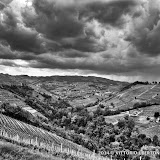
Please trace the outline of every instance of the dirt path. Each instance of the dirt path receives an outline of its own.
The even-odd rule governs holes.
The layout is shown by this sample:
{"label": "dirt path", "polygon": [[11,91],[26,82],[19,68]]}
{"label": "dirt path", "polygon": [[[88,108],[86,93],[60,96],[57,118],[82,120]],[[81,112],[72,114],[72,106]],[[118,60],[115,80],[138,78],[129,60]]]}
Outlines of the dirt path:
{"label": "dirt path", "polygon": [[[151,90],[157,86],[158,85],[156,85],[152,86],[149,90],[148,88],[147,90],[143,92],[136,96],[139,97],[146,93],[150,90]],[[126,92],[121,94],[120,94],[117,96],[121,97],[125,94],[128,92]],[[125,104],[122,105],[118,107],[121,107],[127,105]],[[130,103],[132,101],[131,99]],[[122,96],[122,94],[123,94],[123,95]],[[119,95],[120,95],[121,96],[119,96]],[[134,98],[133,99],[134,101]]]}
{"label": "dirt path", "polygon": [[146,93],[150,90],[151,90],[155,87],[157,86],[155,85],[153,86],[149,89],[148,89],[137,96],[138,97],[139,97]]}

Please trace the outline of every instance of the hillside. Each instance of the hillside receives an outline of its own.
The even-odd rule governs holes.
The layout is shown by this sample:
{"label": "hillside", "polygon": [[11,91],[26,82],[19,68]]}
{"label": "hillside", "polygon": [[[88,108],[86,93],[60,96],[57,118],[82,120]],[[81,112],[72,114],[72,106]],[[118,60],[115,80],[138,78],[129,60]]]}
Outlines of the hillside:
{"label": "hillside", "polygon": [[79,151],[81,153],[88,155],[93,154],[90,151],[82,147],[81,146],[71,142],[72,141],[65,140],[65,139],[60,137],[53,133],[48,132],[39,128],[24,123],[16,120],[4,115],[0,114],[0,125],[1,131],[0,136],[5,138],[9,140],[14,140],[15,142],[24,143],[24,145],[32,145],[38,148],[42,148],[46,146],[48,146],[44,149],[50,150],[54,148],[57,148],[54,150],[58,150],[58,146],[61,149],[65,150],[69,149],[74,151],[75,152]]}
{"label": "hillside", "polygon": [[[154,113],[159,112],[160,98],[159,94],[160,90],[160,85],[154,82],[154,84],[140,82],[130,83],[114,81],[102,78],[93,77],[71,76],[34,77],[25,76],[17,76],[3,75],[0,75],[1,82],[0,87],[0,100],[1,104],[0,108],[1,112],[1,126],[6,126],[5,130],[12,138],[14,133],[22,135],[23,143],[25,138],[37,137],[37,139],[40,143],[44,140],[46,146],[52,143],[59,145],[63,144],[63,146],[75,149],[76,150],[81,147],[83,151],[92,154],[95,152],[100,154],[105,151],[114,151],[116,147],[117,150],[127,149],[140,151],[144,145],[152,145],[155,147],[160,146],[160,142],[155,143],[155,135],[159,136],[159,120],[154,118]],[[118,159],[118,155],[112,155],[116,158]],[[110,157],[111,155],[106,155],[105,156]],[[122,158],[127,158],[126,155]],[[144,134],[146,134],[144,140]]]}
{"label": "hillside", "polygon": [[51,98],[55,100],[62,99],[70,100],[69,101],[70,103],[74,105],[78,105],[82,106],[91,105],[97,102],[97,100],[101,100],[105,99],[111,95],[113,93],[117,92],[122,88],[128,84],[127,82],[120,82],[107,79],[98,77],[94,77],[88,76],[90,77],[76,76],[61,76],[41,77],[30,77],[25,75],[19,76],[12,76],[5,74],[0,74],[0,83],[10,85],[10,84],[21,85],[22,83],[28,85],[36,91],[40,93],[44,93],[53,97]]}
{"label": "hillside", "polygon": [[118,109],[125,108],[132,108],[133,105],[137,102],[146,102],[148,101],[160,103],[160,94],[159,96],[160,90],[160,85],[149,84],[147,85],[137,85],[130,88],[124,91],[120,92],[113,98],[109,100],[101,102],[105,105],[110,105],[112,103],[114,104],[115,108],[120,108]]}
{"label": "hillside", "polygon": [[29,160],[33,159],[36,160],[63,160],[63,156],[62,155],[58,156],[56,156],[50,155],[46,153],[42,153],[38,151],[34,151],[34,150],[30,148],[30,149],[26,147],[19,146],[19,145],[8,142],[5,140],[0,140],[0,159],[11,160],[18,160],[22,159]]}

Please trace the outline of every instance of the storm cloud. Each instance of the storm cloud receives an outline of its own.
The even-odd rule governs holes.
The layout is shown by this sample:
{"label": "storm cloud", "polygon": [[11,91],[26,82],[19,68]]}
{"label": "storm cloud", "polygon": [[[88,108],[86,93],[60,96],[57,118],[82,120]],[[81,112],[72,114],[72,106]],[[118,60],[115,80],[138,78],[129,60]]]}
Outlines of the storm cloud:
{"label": "storm cloud", "polygon": [[159,1],[157,1],[149,0],[145,5],[147,9],[148,10],[145,10],[142,8],[139,9],[139,16],[136,17],[133,21],[133,27],[126,40],[130,41],[142,54],[146,54],[149,56],[156,56],[160,54],[160,45],[159,47],[160,41],[160,6]]}
{"label": "storm cloud", "polygon": [[157,75],[160,64],[160,7],[159,0],[84,0],[68,0],[67,2],[64,0],[29,0],[32,5],[19,7],[18,12],[15,7],[19,2],[14,0],[9,6],[0,3],[1,13],[2,14],[0,26],[0,59],[4,60],[0,65],[18,67],[13,61],[20,60],[24,61],[28,66],[26,67],[41,69],[60,69],[63,71],[68,70],[79,70],[83,73],[93,73],[103,75],[118,75],[122,76],[137,75]]}

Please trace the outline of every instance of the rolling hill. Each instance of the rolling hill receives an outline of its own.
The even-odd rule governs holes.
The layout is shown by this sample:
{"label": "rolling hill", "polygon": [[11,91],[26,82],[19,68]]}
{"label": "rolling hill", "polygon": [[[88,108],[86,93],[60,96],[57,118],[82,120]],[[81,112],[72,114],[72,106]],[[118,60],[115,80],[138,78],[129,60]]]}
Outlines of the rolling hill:
{"label": "rolling hill", "polygon": [[30,77],[25,75],[19,76],[13,76],[2,74],[0,74],[0,94],[1,112],[0,116],[1,120],[1,124],[5,124],[7,131],[20,134],[27,138],[26,134],[30,137],[38,137],[39,141],[45,139],[46,143],[53,142],[58,145],[62,144],[67,147],[68,145],[76,150],[81,146],[82,146],[84,152],[91,152],[96,151],[97,153],[104,148],[106,142],[106,138],[109,134],[110,140],[108,146],[111,150],[114,149],[111,144],[117,141],[119,136],[124,133],[125,128],[121,129],[120,130],[118,122],[128,116],[134,121],[135,125],[139,130],[140,135],[146,133],[146,135],[152,139],[154,135],[159,135],[159,123],[154,117],[154,113],[160,111],[160,84],[156,83],[153,84],[144,82],[137,82],[133,83],[121,82],[111,80],[97,77],[69,76],[34,77]]}

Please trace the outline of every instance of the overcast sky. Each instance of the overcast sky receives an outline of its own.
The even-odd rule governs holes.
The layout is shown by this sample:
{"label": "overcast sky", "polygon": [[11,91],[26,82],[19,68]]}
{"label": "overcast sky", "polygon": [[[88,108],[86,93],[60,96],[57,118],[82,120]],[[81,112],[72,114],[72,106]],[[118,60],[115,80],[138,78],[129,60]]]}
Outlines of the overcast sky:
{"label": "overcast sky", "polygon": [[33,0],[29,0],[27,4],[25,0],[0,0],[0,7],[1,11],[0,16],[0,72],[12,74],[24,74],[40,76],[51,75],[94,75],[119,80],[160,80],[160,0]]}

